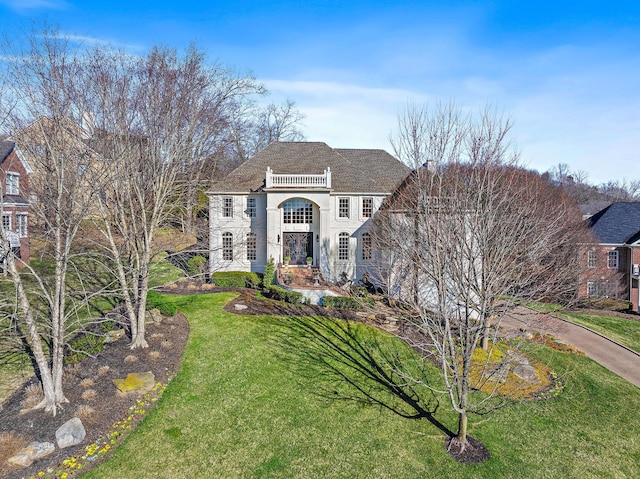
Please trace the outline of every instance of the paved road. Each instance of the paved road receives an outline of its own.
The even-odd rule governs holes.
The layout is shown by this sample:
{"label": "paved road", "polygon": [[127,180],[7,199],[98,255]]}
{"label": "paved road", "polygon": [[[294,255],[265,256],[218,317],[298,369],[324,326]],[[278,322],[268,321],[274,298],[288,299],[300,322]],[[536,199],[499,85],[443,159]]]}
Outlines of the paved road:
{"label": "paved road", "polygon": [[519,308],[501,321],[501,326],[507,329],[519,329],[529,331],[538,331],[544,334],[550,334],[556,338],[563,340],[585,353],[589,357],[640,388],[640,355],[627,349],[620,345],[580,326],[559,319],[547,314],[537,313],[526,308]]}

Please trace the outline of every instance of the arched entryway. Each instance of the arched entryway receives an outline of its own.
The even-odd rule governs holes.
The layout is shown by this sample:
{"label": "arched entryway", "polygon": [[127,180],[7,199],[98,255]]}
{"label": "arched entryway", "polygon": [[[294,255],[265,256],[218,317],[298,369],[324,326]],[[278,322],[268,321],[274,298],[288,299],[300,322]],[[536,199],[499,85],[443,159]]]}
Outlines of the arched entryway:
{"label": "arched entryway", "polygon": [[282,203],[282,256],[289,259],[289,264],[296,265],[303,265],[307,263],[307,258],[312,258],[312,262],[315,262],[314,239],[315,228],[317,227],[318,219],[317,207],[309,200],[302,198],[293,198]]}

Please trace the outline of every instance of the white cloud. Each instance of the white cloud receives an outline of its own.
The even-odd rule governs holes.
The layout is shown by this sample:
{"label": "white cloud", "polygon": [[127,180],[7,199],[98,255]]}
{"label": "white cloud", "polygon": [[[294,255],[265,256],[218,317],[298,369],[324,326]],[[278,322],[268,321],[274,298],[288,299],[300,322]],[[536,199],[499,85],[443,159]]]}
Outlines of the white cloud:
{"label": "white cloud", "polygon": [[10,8],[20,13],[33,10],[42,9],[61,10],[66,9],[69,5],[67,1],[63,0],[0,0],[0,3],[7,5]]}
{"label": "white cloud", "polygon": [[409,100],[422,102],[427,100],[426,96],[417,92],[402,89],[370,87],[336,82],[269,80],[263,80],[265,84],[277,102],[285,98],[295,99],[297,108],[305,115],[304,128],[308,141],[324,141],[333,147],[374,148],[389,149],[388,137],[396,123],[397,115],[406,105]]}

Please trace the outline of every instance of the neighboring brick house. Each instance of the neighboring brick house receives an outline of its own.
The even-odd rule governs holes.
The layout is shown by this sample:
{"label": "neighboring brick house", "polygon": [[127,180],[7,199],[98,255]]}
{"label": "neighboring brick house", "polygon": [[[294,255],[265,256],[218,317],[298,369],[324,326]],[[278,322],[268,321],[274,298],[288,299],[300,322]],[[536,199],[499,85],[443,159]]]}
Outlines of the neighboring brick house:
{"label": "neighboring brick house", "polygon": [[[28,226],[29,203],[28,199],[29,176],[33,171],[14,142],[4,141],[0,143],[0,181],[2,185],[2,226],[6,233],[10,248],[23,263],[28,263],[30,251],[29,243]],[[4,262],[4,252],[2,252],[2,262]]]}
{"label": "neighboring brick house", "polygon": [[634,311],[640,312],[639,306],[640,250],[640,202],[617,202],[610,205],[587,219],[587,224],[592,235],[593,239],[581,249],[582,266],[578,295],[582,297],[614,297],[628,300],[632,302]]}
{"label": "neighboring brick house", "polygon": [[269,258],[280,264],[286,256],[292,264],[303,265],[308,257],[312,258],[312,265],[320,270],[324,278],[335,282],[345,278],[355,281],[361,278],[371,264],[371,239],[368,230],[374,213],[410,172],[409,168],[383,150],[355,149],[334,149],[321,142],[274,142],[229,174],[209,191],[210,251],[210,271],[249,271],[262,272]]}

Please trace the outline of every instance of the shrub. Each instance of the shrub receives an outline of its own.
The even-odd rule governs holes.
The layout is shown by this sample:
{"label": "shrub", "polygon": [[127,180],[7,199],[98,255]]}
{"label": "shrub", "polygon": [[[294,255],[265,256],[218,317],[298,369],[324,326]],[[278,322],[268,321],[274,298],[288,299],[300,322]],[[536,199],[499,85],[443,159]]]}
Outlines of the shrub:
{"label": "shrub", "polygon": [[579,301],[578,306],[586,308],[607,310],[621,312],[631,312],[632,308],[632,303],[626,300],[613,298],[603,298],[585,298]]}
{"label": "shrub", "polygon": [[260,277],[257,273],[251,272],[246,272],[234,271],[232,272],[219,272],[213,273],[212,278],[214,284],[221,287],[246,287],[256,289],[260,283]]}
{"label": "shrub", "polygon": [[68,349],[65,352],[65,364],[76,364],[86,357],[94,356],[104,348],[104,341],[102,337],[94,334],[87,333],[76,336],[73,340],[70,341]]}
{"label": "shrub", "polygon": [[204,268],[206,264],[207,260],[203,256],[197,255],[187,260],[187,269],[190,275],[198,275],[204,273]]}
{"label": "shrub", "polygon": [[177,310],[177,306],[161,294],[155,291],[149,290],[147,297],[147,301],[146,308],[148,311],[153,309],[157,309],[162,314],[166,316],[172,316],[176,314]]}
{"label": "shrub", "polygon": [[275,276],[275,266],[273,257],[270,257],[268,262],[266,264],[264,270],[263,280],[262,284],[264,289],[269,289],[269,287],[273,285],[274,280]]}
{"label": "shrub", "polygon": [[351,289],[351,294],[356,297],[366,298],[368,296],[369,292],[366,286],[352,286]]}
{"label": "shrub", "polygon": [[276,286],[273,285],[268,288],[268,293],[271,299],[282,301],[289,303],[299,303],[303,302],[304,297],[301,293]]}
{"label": "shrub", "polygon": [[327,307],[333,307],[345,309],[361,309],[365,306],[371,306],[375,305],[375,301],[370,298],[358,298],[350,296],[324,296],[322,299],[322,304]]}

